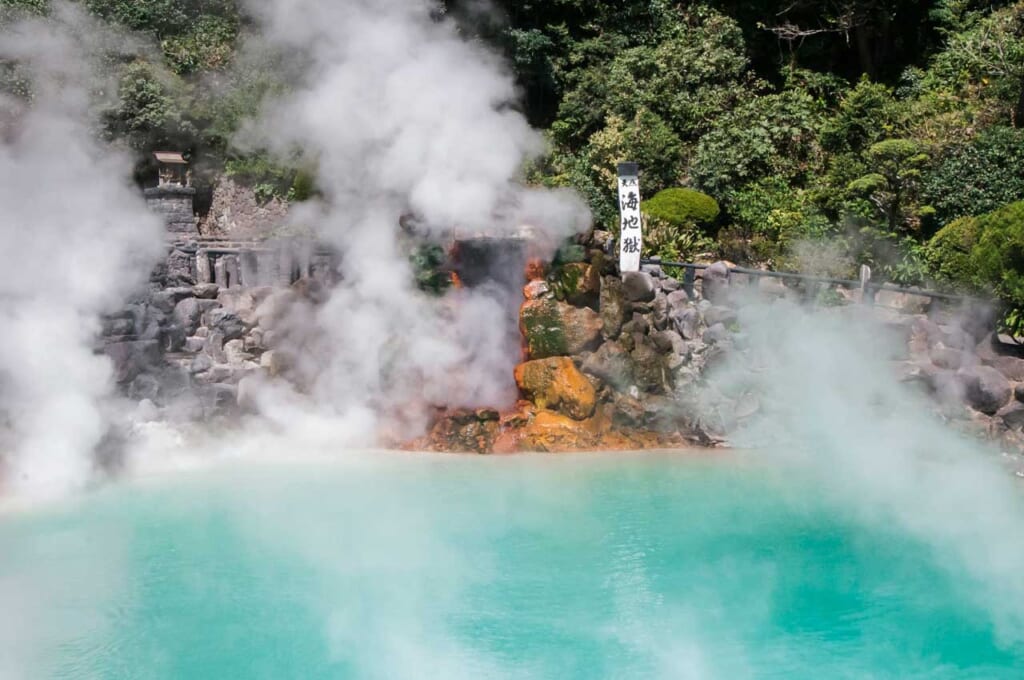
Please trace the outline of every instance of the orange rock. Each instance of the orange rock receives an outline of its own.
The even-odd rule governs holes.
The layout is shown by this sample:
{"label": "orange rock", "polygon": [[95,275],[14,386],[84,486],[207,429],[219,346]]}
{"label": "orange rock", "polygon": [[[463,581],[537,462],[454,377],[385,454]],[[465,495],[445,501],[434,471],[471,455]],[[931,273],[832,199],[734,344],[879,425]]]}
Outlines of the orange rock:
{"label": "orange rock", "polygon": [[577,420],[584,420],[593,415],[596,406],[597,396],[593,385],[576,367],[572,360],[567,357],[552,357],[520,364],[515,370],[516,383],[523,394],[540,408],[557,410]]}
{"label": "orange rock", "polygon": [[599,439],[596,422],[592,419],[588,421],[579,421],[552,411],[542,410],[518,433],[518,450],[523,451],[554,452],[567,452],[593,449]]}
{"label": "orange rock", "polygon": [[528,281],[536,280],[545,278],[547,271],[547,264],[543,259],[535,258],[529,260],[525,268],[525,275]]}

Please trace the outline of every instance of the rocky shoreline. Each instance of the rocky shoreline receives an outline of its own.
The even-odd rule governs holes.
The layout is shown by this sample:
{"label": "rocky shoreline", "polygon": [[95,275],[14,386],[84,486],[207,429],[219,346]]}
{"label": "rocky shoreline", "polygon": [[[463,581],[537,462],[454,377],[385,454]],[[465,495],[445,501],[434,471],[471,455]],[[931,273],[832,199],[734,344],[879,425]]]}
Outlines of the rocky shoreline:
{"label": "rocky shoreline", "polygon": [[[527,266],[519,316],[523,356],[513,375],[520,399],[513,408],[438,412],[427,434],[412,441],[383,441],[387,445],[413,450],[483,453],[598,451],[727,445],[731,430],[762,410],[757,394],[719,398],[713,409],[707,408],[707,375],[744,351],[744,333],[738,323],[736,290],[766,298],[805,299],[808,291],[787,287],[772,280],[746,281],[725,263],[709,265],[691,291],[655,264],[621,277],[607,253],[610,236],[595,232],[560,251],[554,263],[532,262]],[[167,261],[154,271],[147,290],[133,297],[121,312],[106,318],[100,349],[112,359],[119,389],[151,418],[183,422],[233,421],[248,410],[254,385],[268,377],[290,379],[289,328],[291,312],[299,305],[315,306],[324,302],[326,285],[305,277],[289,287],[226,287],[196,281],[195,269],[180,249],[172,249]],[[857,292],[841,290],[830,311],[856,310],[898,337],[903,350],[889,360],[899,380],[919,386],[934,398],[935,412],[961,429],[1018,451],[1024,440],[1024,352],[987,331],[984,321],[937,307],[929,298],[907,294],[885,294],[872,308],[857,304]]]}

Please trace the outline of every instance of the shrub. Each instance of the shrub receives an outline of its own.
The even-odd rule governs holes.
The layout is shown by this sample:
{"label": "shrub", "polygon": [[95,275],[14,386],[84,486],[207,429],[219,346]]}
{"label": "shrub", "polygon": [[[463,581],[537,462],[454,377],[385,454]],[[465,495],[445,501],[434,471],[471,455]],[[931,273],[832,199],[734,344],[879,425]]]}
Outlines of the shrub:
{"label": "shrub", "polygon": [[956,145],[946,150],[934,171],[927,176],[923,188],[926,199],[935,207],[939,219],[943,222],[967,215],[976,215],[992,211],[999,207],[1024,198],[1024,131],[1007,127],[994,127],[982,133],[969,143]]}
{"label": "shrub", "polygon": [[974,286],[978,278],[971,262],[971,253],[977,243],[980,232],[978,220],[972,217],[963,217],[948,224],[936,233],[926,245],[924,255],[930,271],[934,276],[943,281],[964,285]]}
{"label": "shrub", "polygon": [[645,256],[658,256],[664,261],[690,261],[699,255],[710,252],[715,250],[715,242],[691,223],[680,226],[671,224],[666,221],[649,216],[647,220],[644,238],[644,250]]}
{"label": "shrub", "polygon": [[713,223],[720,214],[720,208],[718,204],[711,196],[689,188],[671,188],[660,191],[650,199],[642,203],[642,211],[649,216],[675,227],[682,227],[697,224],[708,225]]}
{"label": "shrub", "polygon": [[989,287],[1005,301],[1016,306],[1024,305],[1024,201],[1019,201],[977,218],[979,231],[977,244],[972,251],[970,261],[980,281]]}

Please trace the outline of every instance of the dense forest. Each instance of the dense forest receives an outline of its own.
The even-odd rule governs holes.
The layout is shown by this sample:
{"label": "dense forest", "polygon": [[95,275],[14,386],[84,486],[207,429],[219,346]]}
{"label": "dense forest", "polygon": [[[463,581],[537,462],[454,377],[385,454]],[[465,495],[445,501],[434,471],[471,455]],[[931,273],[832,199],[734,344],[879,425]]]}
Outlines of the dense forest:
{"label": "dense forest", "polygon": [[[972,0],[710,0],[703,2],[583,0],[451,1],[435,10],[439,19],[455,20],[468,40],[485,42],[502,52],[520,87],[522,112],[549,137],[549,153],[523,170],[530,183],[574,187],[588,200],[598,225],[615,231],[614,163],[635,160],[643,169],[648,254],[669,258],[722,257],[743,264],[851,275],[860,264],[871,264],[877,277],[896,282],[995,292],[1007,305],[1007,324],[1024,327],[1024,232],[1024,36],[1024,3]],[[301,66],[259,46],[241,0],[83,0],[98,19],[150,37],[153,48],[109,64],[118,90],[104,111],[102,133],[138,151],[140,160],[157,147],[180,148],[191,156],[201,183],[224,173],[253,184],[258,196],[302,200],[315,191],[315,169],[300,160],[290,164],[233,144],[239,126],[264,97],[288,87],[290,70]],[[0,23],[24,12],[48,12],[48,0],[4,0]],[[20,86],[17,67],[9,64],[0,69],[6,90]]]}

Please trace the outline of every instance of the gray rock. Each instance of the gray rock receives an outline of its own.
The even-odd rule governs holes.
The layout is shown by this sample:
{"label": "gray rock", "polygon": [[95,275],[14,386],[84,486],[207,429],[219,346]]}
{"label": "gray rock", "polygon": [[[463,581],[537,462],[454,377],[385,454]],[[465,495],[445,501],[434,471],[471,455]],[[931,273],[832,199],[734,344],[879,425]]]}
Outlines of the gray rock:
{"label": "gray rock", "polygon": [[706,300],[716,301],[721,299],[724,295],[725,290],[729,284],[730,269],[725,262],[720,261],[711,265],[703,271],[701,288],[703,296]]}
{"label": "gray rock", "polygon": [[727,326],[733,323],[737,320],[737,315],[735,311],[729,308],[716,306],[712,306],[703,313],[703,317],[706,325],[713,326],[720,323]]}
{"label": "gray rock", "polygon": [[197,353],[202,351],[205,344],[205,338],[194,336],[186,339],[184,349],[185,352],[192,353]]}
{"label": "gray rock", "polygon": [[725,325],[721,323],[718,323],[706,329],[703,335],[703,341],[707,344],[712,345],[730,341],[730,335],[728,330]]}
{"label": "gray rock", "polygon": [[624,272],[622,278],[622,286],[625,299],[630,302],[648,302],[653,301],[656,293],[655,281],[650,274],[643,272]]}
{"label": "gray rock", "polygon": [[198,354],[192,361],[189,368],[189,372],[194,375],[195,374],[203,373],[210,370],[214,364],[212,359],[207,354]]}
{"label": "gray rock", "polygon": [[1024,404],[1017,402],[1012,402],[998,411],[997,415],[1008,429],[1020,431],[1024,428]]}
{"label": "gray rock", "polygon": [[634,369],[633,360],[629,353],[619,344],[613,341],[607,341],[585,359],[582,366],[582,372],[597,377],[617,390],[623,390],[633,383],[633,373]]}
{"label": "gray rock", "polygon": [[685,290],[679,289],[668,293],[667,297],[667,301],[671,310],[682,309],[689,307],[690,298],[689,297]]}
{"label": "gray rock", "polygon": [[154,375],[147,373],[142,373],[134,378],[129,385],[127,392],[129,398],[137,401],[142,400],[156,400],[160,392],[160,382]]}
{"label": "gray rock", "polygon": [[224,343],[224,353],[228,364],[234,366],[243,364],[252,359],[252,355],[245,351],[244,340],[240,339],[232,339]]}
{"label": "gray rock", "polygon": [[651,334],[651,340],[660,351],[667,354],[681,355],[687,353],[688,348],[684,340],[677,332],[670,330],[665,330]]}
{"label": "gray rock", "polygon": [[1013,390],[1008,380],[996,369],[986,366],[974,366],[960,370],[957,374],[958,378],[964,386],[966,399],[973,408],[988,415],[993,415],[1010,400]]}
{"label": "gray rock", "polygon": [[157,367],[163,363],[159,345],[155,340],[138,341],[120,342],[107,344],[103,349],[105,354],[111,359],[114,365],[115,380],[120,384],[127,384],[140,374],[152,368]]}
{"label": "gray rock", "polygon": [[203,386],[199,394],[204,414],[208,418],[233,414],[236,410],[237,404],[237,388],[233,385],[215,383]]}
{"label": "gray rock", "polygon": [[634,375],[635,383],[642,391],[655,394],[662,393],[671,388],[671,373],[668,368],[665,358],[649,340],[645,339],[637,343],[631,354],[634,366]]}
{"label": "gray rock", "polygon": [[944,346],[940,343],[933,347],[929,353],[929,357],[934,365],[947,370],[957,370],[962,367],[964,351],[951,349]]}
{"label": "gray rock", "polygon": [[217,363],[222,363],[226,362],[226,357],[224,353],[223,347],[225,340],[223,333],[216,331],[211,331],[207,336],[203,352]]}
{"label": "gray rock", "polygon": [[218,308],[212,310],[206,314],[206,324],[212,331],[221,333],[226,341],[242,338],[246,333],[248,329],[247,324],[235,313],[222,308]]}
{"label": "gray rock", "polygon": [[116,316],[103,319],[101,335],[109,337],[116,336],[130,336],[135,334],[135,324],[134,319],[130,316]]}
{"label": "gray rock", "polygon": [[603,327],[603,334],[605,338],[614,339],[618,337],[625,322],[627,311],[622,282],[618,277],[607,276],[602,278],[599,302],[600,314]]}
{"label": "gray rock", "polygon": [[175,321],[184,331],[187,336],[193,336],[200,324],[200,320],[202,316],[202,310],[197,299],[193,297],[189,297],[178,302],[173,311],[173,317]]}
{"label": "gray rock", "polygon": [[997,370],[1010,380],[1016,382],[1024,382],[1024,359],[1008,356],[998,356],[989,362],[991,366]]}
{"label": "gray rock", "polygon": [[207,299],[216,299],[219,293],[220,289],[219,285],[212,283],[199,283],[192,287],[193,294],[196,298]]}
{"label": "gray rock", "polygon": [[679,309],[672,311],[672,320],[677,331],[685,340],[696,340],[700,335],[700,315],[696,308],[689,307],[679,310]]}
{"label": "gray rock", "polygon": [[656,279],[662,279],[665,275],[663,270],[660,264],[650,264],[648,265],[641,265],[640,271],[649,275]]}
{"label": "gray rock", "polygon": [[652,318],[652,323],[654,327],[660,330],[664,330],[668,327],[670,320],[669,314],[670,308],[666,295],[659,291],[657,294],[653,303]]}
{"label": "gray rock", "polygon": [[187,336],[183,328],[175,322],[164,327],[161,332],[159,338],[161,347],[164,352],[171,353],[181,352],[184,348]]}
{"label": "gray rock", "polygon": [[665,277],[660,282],[661,290],[667,293],[674,292],[681,289],[682,285],[679,280],[671,277]]}

